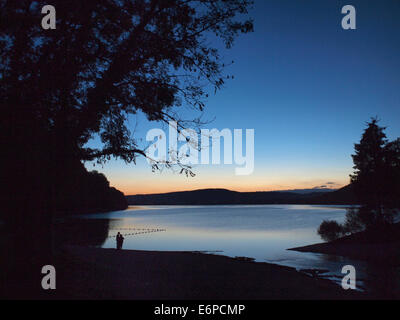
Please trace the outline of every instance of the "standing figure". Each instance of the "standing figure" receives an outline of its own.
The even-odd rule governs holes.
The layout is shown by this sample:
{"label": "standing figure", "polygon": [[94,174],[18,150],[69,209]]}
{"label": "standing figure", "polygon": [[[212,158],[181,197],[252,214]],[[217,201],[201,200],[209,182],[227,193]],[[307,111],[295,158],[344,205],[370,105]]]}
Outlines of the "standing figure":
{"label": "standing figure", "polygon": [[124,240],[124,236],[123,238],[122,234],[120,234],[120,240],[119,249],[122,249],[123,244]]}
{"label": "standing figure", "polygon": [[116,244],[117,250],[120,250],[122,247],[122,240],[123,242],[122,238],[123,238],[121,234],[119,233],[121,232],[118,232],[116,238]]}

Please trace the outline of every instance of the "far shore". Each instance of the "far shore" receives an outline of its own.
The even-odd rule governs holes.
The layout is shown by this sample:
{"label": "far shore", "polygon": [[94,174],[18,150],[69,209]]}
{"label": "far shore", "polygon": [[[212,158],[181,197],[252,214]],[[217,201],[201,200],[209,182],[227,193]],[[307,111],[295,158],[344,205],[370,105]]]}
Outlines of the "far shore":
{"label": "far shore", "polygon": [[265,263],[256,263],[243,258],[237,259],[224,256],[192,252],[168,252],[104,249],[100,248],[76,246],[67,246],[59,257],[57,269],[60,276],[58,284],[58,298],[65,299],[204,299],[360,299],[368,297],[363,293],[345,290],[328,280],[314,278],[299,272],[292,268]]}

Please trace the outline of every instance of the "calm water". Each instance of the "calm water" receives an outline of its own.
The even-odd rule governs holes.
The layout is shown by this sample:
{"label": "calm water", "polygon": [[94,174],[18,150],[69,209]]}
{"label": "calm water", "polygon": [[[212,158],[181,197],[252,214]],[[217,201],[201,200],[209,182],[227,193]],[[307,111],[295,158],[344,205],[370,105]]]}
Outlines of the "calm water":
{"label": "calm water", "polygon": [[[266,262],[290,266],[299,269],[323,269],[330,270],[327,275],[330,279],[338,281],[343,265],[350,264],[356,266],[358,284],[365,286],[364,280],[371,272],[371,267],[363,262],[331,255],[290,251],[286,249],[322,242],[316,231],[321,222],[325,219],[330,219],[343,222],[346,212],[346,208],[333,206],[289,205],[235,205],[233,206],[143,206],[122,211],[86,216],[95,219],[110,219],[110,227],[107,238],[101,247],[108,248],[115,248],[115,236],[118,231],[125,235],[124,249],[174,251],[203,251],[235,257],[240,256],[251,257],[260,262]],[[166,229],[162,232],[156,232],[134,235],[129,234],[142,231],[133,229]]]}

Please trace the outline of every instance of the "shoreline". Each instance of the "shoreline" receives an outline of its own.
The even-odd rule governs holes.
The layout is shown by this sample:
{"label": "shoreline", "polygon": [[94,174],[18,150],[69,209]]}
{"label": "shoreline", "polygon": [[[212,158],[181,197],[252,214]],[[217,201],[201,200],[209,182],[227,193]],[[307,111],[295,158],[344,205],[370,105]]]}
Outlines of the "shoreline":
{"label": "shoreline", "polygon": [[341,287],[329,280],[311,277],[292,268],[268,263],[250,261],[241,257],[233,258],[221,255],[207,254],[198,252],[122,250],[75,246],[67,246],[58,258],[58,272],[60,279],[58,286],[58,294],[60,299],[128,299],[143,300],[166,299],[215,299],[254,299],[258,300],[275,299],[364,299],[368,296],[362,293],[345,291]]}
{"label": "shoreline", "polygon": [[341,256],[369,262],[382,263],[384,260],[386,265],[393,266],[400,266],[400,260],[399,256],[400,248],[400,241],[391,244],[385,243],[372,243],[368,244],[364,243],[320,243],[299,247],[286,249],[292,251],[326,254]]}
{"label": "shoreline", "polygon": [[304,246],[286,249],[293,251],[329,254],[341,256],[372,262],[394,266],[400,266],[400,240],[399,236],[400,228],[400,223],[395,223],[388,229],[384,231],[375,230],[371,231],[363,231],[349,235],[343,237],[329,242],[325,242]]}

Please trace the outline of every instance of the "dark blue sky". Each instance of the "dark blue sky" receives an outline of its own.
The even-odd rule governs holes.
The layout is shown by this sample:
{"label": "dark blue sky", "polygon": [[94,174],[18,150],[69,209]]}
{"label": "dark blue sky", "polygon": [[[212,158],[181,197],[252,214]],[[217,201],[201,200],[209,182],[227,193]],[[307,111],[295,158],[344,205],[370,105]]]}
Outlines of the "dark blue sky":
{"label": "dark blue sky", "polygon": [[[353,144],[359,140],[366,121],[375,115],[381,119],[381,124],[388,127],[387,132],[389,138],[393,139],[400,136],[400,1],[391,1],[281,0],[277,1],[257,0],[250,14],[254,18],[255,32],[238,38],[232,50],[221,52],[227,61],[236,60],[228,70],[236,79],[227,82],[224,90],[209,98],[205,115],[208,119],[217,118],[207,128],[255,128],[255,170],[252,176],[240,177],[234,176],[234,169],[228,166],[216,167],[198,166],[196,179],[188,179],[172,173],[153,174],[144,161],[135,166],[112,161],[102,169],[113,184],[127,193],[153,192],[210,187],[223,187],[240,190],[263,190],[310,187],[333,182],[338,186],[346,184],[352,169]],[[357,30],[343,30],[341,26],[341,8],[348,4],[354,5],[357,13]],[[148,127],[157,127],[157,124],[148,125],[142,123],[138,133],[144,135]]]}

